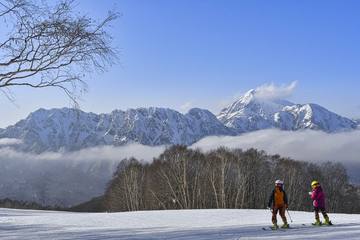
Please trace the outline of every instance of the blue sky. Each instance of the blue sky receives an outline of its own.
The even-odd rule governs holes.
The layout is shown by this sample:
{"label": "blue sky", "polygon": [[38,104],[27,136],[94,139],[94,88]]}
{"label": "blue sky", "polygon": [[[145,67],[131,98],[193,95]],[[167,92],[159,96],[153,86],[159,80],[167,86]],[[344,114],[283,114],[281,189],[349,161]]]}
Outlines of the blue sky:
{"label": "blue sky", "polygon": [[[114,109],[155,106],[172,108],[183,111],[190,107],[208,108],[216,114],[223,105],[247,90],[265,84],[287,85],[296,80],[298,84],[289,100],[299,103],[314,102],[340,114],[350,117],[360,117],[360,66],[360,16],[357,12],[360,8],[360,1],[307,1],[269,0],[258,1],[186,0],[178,1],[156,0],[122,0],[94,1],[78,0],[78,10],[99,19],[104,16],[109,9],[116,9],[123,15],[113,25],[110,31],[114,37],[114,43],[121,51],[120,62],[103,74],[96,74],[88,79],[89,92],[82,97],[81,106],[84,111],[101,112],[109,112]],[[11,103],[1,94],[0,128],[14,123],[39,108],[66,107],[72,106],[69,101],[59,90],[36,90],[23,88],[13,89],[16,99],[15,105]]]}

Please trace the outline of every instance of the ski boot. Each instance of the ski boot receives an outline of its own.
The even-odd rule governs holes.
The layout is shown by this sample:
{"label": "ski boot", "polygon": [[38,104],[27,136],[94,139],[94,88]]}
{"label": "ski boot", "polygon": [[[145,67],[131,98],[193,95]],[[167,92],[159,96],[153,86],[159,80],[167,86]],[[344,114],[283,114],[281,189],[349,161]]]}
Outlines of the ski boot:
{"label": "ski boot", "polygon": [[320,220],[318,219],[316,219],[315,223],[312,223],[312,225],[317,226],[321,226],[322,224]]}
{"label": "ski boot", "polygon": [[275,222],[271,228],[273,230],[277,230],[279,227]]}
{"label": "ski boot", "polygon": [[284,223],[281,227],[281,228],[286,229],[290,227],[288,223]]}
{"label": "ski boot", "polygon": [[328,216],[326,216],[325,219],[324,225],[333,225],[331,221],[330,221]]}

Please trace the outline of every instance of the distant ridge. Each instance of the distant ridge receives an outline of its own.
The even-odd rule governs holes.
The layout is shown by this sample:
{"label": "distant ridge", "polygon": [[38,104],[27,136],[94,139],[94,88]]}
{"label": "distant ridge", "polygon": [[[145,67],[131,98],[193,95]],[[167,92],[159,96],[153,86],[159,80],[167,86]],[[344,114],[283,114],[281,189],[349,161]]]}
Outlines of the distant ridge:
{"label": "distant ridge", "polygon": [[26,118],[9,127],[0,130],[0,138],[13,138],[20,139],[22,143],[14,146],[20,150],[38,153],[46,151],[72,151],[94,146],[111,145],[118,146],[130,143],[138,143],[151,146],[160,145],[171,145],[175,144],[190,145],[204,137],[211,136],[230,136],[263,129],[274,128],[294,131],[306,129],[320,130],[331,133],[356,129],[359,123],[332,112],[316,104],[295,104],[285,100],[273,99],[261,99],[256,96],[256,90],[250,90],[236,101],[225,108],[216,116],[208,110],[196,108],[191,109],[186,115],[172,109],[155,107],[131,109],[125,111],[115,110],[108,114],[87,113],[77,109],[66,108],[45,110],[40,109],[32,113]]}

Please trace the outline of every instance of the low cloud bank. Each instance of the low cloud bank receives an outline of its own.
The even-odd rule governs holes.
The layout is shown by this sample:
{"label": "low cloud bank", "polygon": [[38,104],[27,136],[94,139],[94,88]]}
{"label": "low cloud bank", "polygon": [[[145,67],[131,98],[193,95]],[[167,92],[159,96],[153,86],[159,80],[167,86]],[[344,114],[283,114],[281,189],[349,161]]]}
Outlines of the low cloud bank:
{"label": "low cloud bank", "polygon": [[[106,186],[118,164],[124,158],[134,157],[148,162],[159,155],[165,150],[165,146],[152,147],[135,144],[119,147],[107,146],[91,148],[68,153],[51,153],[33,154],[16,151],[8,146],[11,141],[4,140],[0,147],[0,198],[10,198],[19,200],[34,201],[46,205],[52,205],[69,206],[86,201],[96,196],[102,195]],[[246,149],[253,148],[264,150],[270,154],[279,154],[285,157],[290,157],[294,159],[315,162],[334,161],[343,163],[347,169],[352,181],[360,184],[360,131],[356,131],[332,134],[312,130],[292,132],[271,129],[258,131],[234,137],[227,136],[221,137],[207,137],[192,145],[191,148],[199,148],[205,151],[215,149],[221,146]],[[17,144],[17,140],[12,140],[13,144]]]}
{"label": "low cloud bank", "polygon": [[352,181],[360,183],[360,130],[355,131],[329,134],[324,132],[310,130],[291,132],[293,131],[284,131],[272,129],[268,130],[262,130],[234,137],[227,136],[221,137],[207,137],[192,145],[193,148],[199,148],[206,151],[222,146],[233,148],[240,148],[244,149],[255,148],[263,150],[270,154],[279,154],[285,157],[290,157],[296,160],[301,160],[315,162],[334,161],[343,163],[347,169]]}
{"label": "low cloud bank", "polygon": [[85,149],[79,151],[67,153],[51,153],[33,154],[16,151],[9,147],[4,147],[0,148],[0,198],[8,198],[20,200],[33,201],[46,205],[53,205],[68,206],[80,203],[89,199],[103,194],[106,184],[111,178],[116,167],[121,160],[125,158],[132,157],[146,161],[150,161],[164,150],[164,147],[152,147],[135,144],[121,147],[108,146]]}
{"label": "low cloud bank", "polygon": [[19,139],[9,138],[4,138],[0,139],[0,147],[15,145],[21,144],[23,142]]}

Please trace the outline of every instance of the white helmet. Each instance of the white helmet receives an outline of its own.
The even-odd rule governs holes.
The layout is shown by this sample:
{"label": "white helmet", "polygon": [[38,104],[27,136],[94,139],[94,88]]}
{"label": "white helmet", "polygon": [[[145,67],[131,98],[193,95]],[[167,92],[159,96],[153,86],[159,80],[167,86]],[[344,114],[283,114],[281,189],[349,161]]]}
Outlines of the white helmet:
{"label": "white helmet", "polygon": [[276,180],[275,183],[275,185],[282,185],[285,183],[281,180]]}

